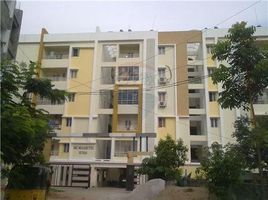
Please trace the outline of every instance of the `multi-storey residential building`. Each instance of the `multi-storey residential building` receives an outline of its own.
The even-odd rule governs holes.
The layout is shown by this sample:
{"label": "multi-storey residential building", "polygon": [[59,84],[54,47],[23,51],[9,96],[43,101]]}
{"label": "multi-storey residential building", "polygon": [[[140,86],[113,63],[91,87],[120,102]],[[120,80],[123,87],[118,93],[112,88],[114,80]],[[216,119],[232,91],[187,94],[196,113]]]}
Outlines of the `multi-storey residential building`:
{"label": "multi-storey residential building", "polygon": [[1,56],[0,58],[1,60],[5,58],[13,59],[16,58],[16,55],[19,37],[22,18],[22,10],[16,8],[16,1],[14,0],[5,0],[1,1],[1,39],[0,37],[1,45]]}
{"label": "multi-storey residential building", "polygon": [[[197,153],[202,146],[210,146],[214,141],[223,144],[234,141],[231,137],[233,130],[233,123],[242,111],[236,110],[222,110],[217,102],[218,93],[221,89],[220,85],[213,85],[209,76],[219,63],[211,59],[210,47],[215,44],[227,34],[227,30],[220,29],[200,31],[160,32],[149,31],[145,32],[102,32],[79,34],[48,34],[44,28],[41,35],[22,35],[20,39],[20,47],[23,51],[16,56],[18,61],[36,60],[42,67],[39,76],[51,79],[56,88],[67,90],[70,94],[69,100],[62,104],[55,104],[45,99],[36,98],[37,107],[47,110],[53,118],[50,123],[56,133],[51,145],[51,155],[49,161],[54,171],[52,184],[58,186],[103,186],[123,184],[126,178],[127,151],[152,152],[158,141],[168,135],[175,139],[182,138],[189,149],[187,162],[185,168],[188,172],[192,171],[199,165]],[[263,104],[255,105],[257,115],[268,115],[267,98],[267,90],[265,95],[255,101]],[[267,29],[258,28],[255,35],[260,40],[267,40]],[[145,155],[140,155],[134,158],[134,164],[138,167]],[[145,181],[142,176],[137,182]]]}

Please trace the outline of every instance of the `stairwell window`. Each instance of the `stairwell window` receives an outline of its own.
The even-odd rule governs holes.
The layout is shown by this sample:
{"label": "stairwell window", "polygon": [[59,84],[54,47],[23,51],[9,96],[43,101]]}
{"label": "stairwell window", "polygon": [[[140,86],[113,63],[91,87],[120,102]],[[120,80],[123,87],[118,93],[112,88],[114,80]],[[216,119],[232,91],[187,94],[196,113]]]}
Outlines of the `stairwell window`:
{"label": "stairwell window", "polygon": [[159,46],[158,49],[158,54],[161,55],[165,55],[165,47],[163,46]]}
{"label": "stairwell window", "polygon": [[210,102],[217,101],[217,95],[218,97],[217,92],[209,92],[209,100]]}
{"label": "stairwell window", "polygon": [[67,118],[66,119],[66,127],[71,127],[72,125],[72,119],[73,118],[69,117]]}
{"label": "stairwell window", "polygon": [[161,117],[159,117],[158,120],[158,126],[159,128],[166,127],[166,122],[165,118]]}
{"label": "stairwell window", "polygon": [[69,143],[64,143],[64,152],[67,153],[69,152]]}
{"label": "stairwell window", "polygon": [[79,55],[79,48],[73,48],[72,51],[72,56],[74,57],[78,57]]}
{"label": "stairwell window", "polygon": [[71,68],[70,73],[71,78],[77,78],[77,76],[78,70],[76,69],[72,69]]}
{"label": "stairwell window", "polygon": [[70,93],[68,97],[69,101],[70,102],[74,102],[75,100],[75,93]]}
{"label": "stairwell window", "polygon": [[217,128],[219,124],[218,122],[218,118],[210,118],[211,124],[212,129],[213,128]]}

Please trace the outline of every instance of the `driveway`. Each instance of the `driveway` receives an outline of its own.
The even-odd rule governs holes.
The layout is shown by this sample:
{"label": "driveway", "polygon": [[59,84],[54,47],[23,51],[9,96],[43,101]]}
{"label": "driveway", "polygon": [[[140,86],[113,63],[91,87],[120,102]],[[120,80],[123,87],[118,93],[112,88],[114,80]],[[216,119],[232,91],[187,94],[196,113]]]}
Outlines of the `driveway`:
{"label": "driveway", "polygon": [[51,188],[51,189],[48,195],[48,200],[118,200],[125,197],[129,194],[129,191],[126,191],[126,189],[118,188],[110,188],[106,187],[94,188],[84,189],[86,188],[66,187],[54,187],[56,188]]}

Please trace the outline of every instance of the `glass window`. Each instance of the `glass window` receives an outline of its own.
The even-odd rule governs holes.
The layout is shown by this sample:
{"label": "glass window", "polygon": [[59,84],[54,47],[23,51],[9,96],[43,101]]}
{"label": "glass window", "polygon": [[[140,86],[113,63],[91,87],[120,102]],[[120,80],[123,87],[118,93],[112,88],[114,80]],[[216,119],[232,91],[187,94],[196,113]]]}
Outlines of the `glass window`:
{"label": "glass window", "polygon": [[138,104],[138,90],[119,90],[118,101],[119,104]]}
{"label": "glass window", "polygon": [[70,117],[66,118],[66,125],[67,127],[71,127],[72,125],[72,119],[73,118]]}
{"label": "glass window", "polygon": [[72,51],[72,56],[74,57],[78,57],[79,55],[79,48],[73,48]]}
{"label": "glass window", "polygon": [[129,67],[119,67],[118,76],[118,80],[121,81],[138,81],[139,79],[139,67],[135,66],[131,66]]}
{"label": "glass window", "polygon": [[68,153],[69,151],[69,143],[64,143],[64,152]]}
{"label": "glass window", "polygon": [[114,156],[117,157],[124,157],[126,156],[128,151],[135,151],[137,148],[137,141],[134,142],[134,149],[133,146],[133,141],[122,141],[119,140],[115,141],[115,151]]}
{"label": "glass window", "polygon": [[218,118],[210,118],[211,123],[211,127],[215,128],[218,127]]}
{"label": "glass window", "polygon": [[160,55],[164,55],[165,53],[165,47],[164,46],[160,46],[159,48],[158,46],[158,54]]}
{"label": "glass window", "polygon": [[102,57],[104,62],[116,62],[117,52],[117,45],[103,45],[103,52]]}
{"label": "glass window", "polygon": [[75,93],[70,93],[68,97],[69,98],[69,102],[74,102],[75,100]]}
{"label": "glass window", "polygon": [[161,117],[159,117],[158,120],[158,127],[162,128],[160,127],[166,127],[166,122],[165,118]]}
{"label": "glass window", "polygon": [[165,74],[165,68],[158,68],[158,72],[159,78],[165,78],[166,77]]}
{"label": "glass window", "polygon": [[166,92],[159,92],[158,94],[159,98],[159,102],[165,102],[166,100]]}
{"label": "glass window", "polygon": [[217,101],[217,92],[209,92],[209,100],[210,102]]}
{"label": "glass window", "polygon": [[70,73],[71,78],[77,78],[77,76],[78,70],[76,69],[72,69],[71,68]]}

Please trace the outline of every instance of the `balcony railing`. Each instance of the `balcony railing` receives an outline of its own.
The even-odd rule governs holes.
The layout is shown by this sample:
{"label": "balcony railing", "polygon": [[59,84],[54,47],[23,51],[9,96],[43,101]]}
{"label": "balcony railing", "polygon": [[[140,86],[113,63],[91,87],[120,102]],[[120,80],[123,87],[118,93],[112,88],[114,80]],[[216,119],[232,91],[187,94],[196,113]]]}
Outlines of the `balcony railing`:
{"label": "balcony railing", "polygon": [[43,58],[46,59],[68,59],[69,56],[68,53],[64,54],[53,54],[49,53]]}
{"label": "balcony railing", "polygon": [[66,77],[58,76],[46,76],[43,78],[50,79],[52,81],[65,81],[68,79]]}

